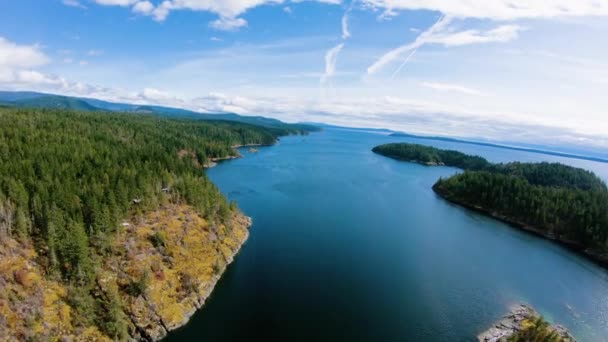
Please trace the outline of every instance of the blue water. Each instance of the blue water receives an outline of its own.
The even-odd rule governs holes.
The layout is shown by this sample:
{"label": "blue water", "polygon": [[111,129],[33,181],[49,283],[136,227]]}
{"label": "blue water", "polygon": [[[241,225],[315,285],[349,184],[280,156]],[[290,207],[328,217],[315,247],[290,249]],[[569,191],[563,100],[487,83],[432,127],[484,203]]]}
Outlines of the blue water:
{"label": "blue water", "polygon": [[608,164],[462,144],[390,137],[381,134],[334,129],[303,137],[286,137],[276,146],[265,148],[254,154],[243,150],[244,158],[223,163],[207,173],[229,198],[236,201],[244,212],[254,219],[250,238],[221,280],[204,308],[195,315],[187,326],[171,334],[169,340],[224,341],[469,341],[506,313],[511,305],[522,302],[531,304],[551,321],[565,325],[582,341],[608,341],[608,272],[582,257],[550,242],[523,232],[497,221],[448,203],[434,194],[431,187],[439,177],[452,175],[459,170],[445,167],[432,168],[393,160],[372,153],[371,148],[379,144],[398,141],[417,142],[483,156],[492,161],[558,161],[592,170],[608,180]]}

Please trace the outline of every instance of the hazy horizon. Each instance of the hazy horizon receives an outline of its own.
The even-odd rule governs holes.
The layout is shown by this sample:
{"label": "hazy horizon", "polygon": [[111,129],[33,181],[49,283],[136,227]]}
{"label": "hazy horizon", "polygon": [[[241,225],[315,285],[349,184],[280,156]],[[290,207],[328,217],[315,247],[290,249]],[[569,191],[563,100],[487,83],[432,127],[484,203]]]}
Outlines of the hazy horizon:
{"label": "hazy horizon", "polygon": [[44,2],[30,0],[0,3],[0,90],[27,90],[121,102],[168,106],[204,112],[232,112],[245,115],[261,115],[287,121],[319,122],[352,127],[384,128],[416,134],[450,136],[538,144],[585,147],[596,150],[608,147],[608,124],[604,111],[608,106],[608,47],[601,43],[608,30],[608,1],[542,1],[530,2],[494,1],[332,0],[291,1],[285,0],[179,0],[157,1],[127,0],[56,0]]}

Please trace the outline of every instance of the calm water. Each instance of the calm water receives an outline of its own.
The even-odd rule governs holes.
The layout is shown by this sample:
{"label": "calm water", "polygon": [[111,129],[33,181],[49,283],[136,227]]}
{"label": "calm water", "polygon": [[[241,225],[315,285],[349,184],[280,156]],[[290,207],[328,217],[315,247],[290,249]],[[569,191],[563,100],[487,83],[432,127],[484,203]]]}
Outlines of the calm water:
{"label": "calm water", "polygon": [[[444,167],[432,168],[392,160],[372,153],[371,148],[377,144],[415,139],[393,138],[379,134],[331,129],[311,136],[285,138],[276,146],[261,149],[256,155],[244,152],[245,158],[227,162],[209,171],[209,176],[230,199],[237,201],[242,210],[254,220],[250,238],[224,276],[204,308],[196,314],[188,325],[169,336],[169,340],[222,341],[468,341],[506,313],[511,304],[522,302],[530,303],[550,320],[566,325],[581,341],[608,341],[608,272],[583,258],[549,242],[443,201],[432,192],[431,186],[441,176],[449,176],[459,170]],[[443,142],[419,141],[425,144],[451,148],[484,156],[493,161],[559,161],[590,169],[608,180],[608,165],[529,153]]]}

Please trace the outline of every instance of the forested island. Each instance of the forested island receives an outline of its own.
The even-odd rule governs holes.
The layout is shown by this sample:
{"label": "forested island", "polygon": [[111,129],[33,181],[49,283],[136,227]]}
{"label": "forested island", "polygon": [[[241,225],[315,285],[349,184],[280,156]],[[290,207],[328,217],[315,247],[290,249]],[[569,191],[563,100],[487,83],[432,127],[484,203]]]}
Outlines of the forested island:
{"label": "forested island", "polygon": [[232,146],[274,144],[281,135],[306,133],[301,126],[260,127],[237,122],[163,118],[154,115],[81,112],[66,110],[0,108],[0,336],[8,340],[159,340],[171,330],[184,324],[197,308],[201,307],[222,273],[247,237],[250,219],[241,214],[235,203],[229,203],[205,175],[204,168],[210,161],[237,155]]}
{"label": "forested island", "polygon": [[456,151],[441,150],[433,147],[403,143],[380,145],[372,150],[375,152],[396,159],[421,163],[428,165],[443,165],[463,168],[464,172],[445,179],[440,179],[432,186],[435,192],[449,201],[489,215],[531,232],[561,243],[580,251],[603,264],[608,266],[608,189],[603,181],[591,172],[581,169],[557,163],[518,163],[494,164],[480,157],[467,155]]}

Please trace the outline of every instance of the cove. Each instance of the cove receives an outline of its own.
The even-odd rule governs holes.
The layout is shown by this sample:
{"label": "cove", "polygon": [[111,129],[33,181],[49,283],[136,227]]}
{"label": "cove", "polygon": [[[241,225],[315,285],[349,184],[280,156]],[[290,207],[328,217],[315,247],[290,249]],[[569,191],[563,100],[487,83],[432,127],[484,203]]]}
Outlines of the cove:
{"label": "cove", "polygon": [[431,187],[438,178],[449,176],[460,170],[443,167],[427,167],[393,160],[370,152],[373,146],[390,142],[416,142],[482,156],[493,162],[514,161],[556,161],[592,170],[605,180],[608,176],[608,164],[452,142],[427,141],[368,132],[332,128],[306,136],[284,137],[279,144],[251,153],[242,149],[243,158],[224,162],[207,172],[213,182],[253,220],[249,238],[205,305],[186,326],[170,334],[166,340],[247,341],[259,340],[272,341],[469,341],[507,312],[512,304],[524,302],[533,306],[549,320],[564,325],[581,341],[603,341],[608,339],[608,271],[560,246],[481,215],[448,203],[433,193]]}

